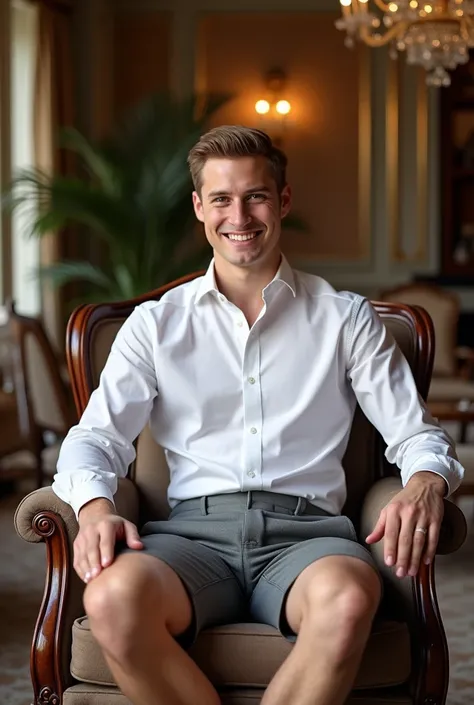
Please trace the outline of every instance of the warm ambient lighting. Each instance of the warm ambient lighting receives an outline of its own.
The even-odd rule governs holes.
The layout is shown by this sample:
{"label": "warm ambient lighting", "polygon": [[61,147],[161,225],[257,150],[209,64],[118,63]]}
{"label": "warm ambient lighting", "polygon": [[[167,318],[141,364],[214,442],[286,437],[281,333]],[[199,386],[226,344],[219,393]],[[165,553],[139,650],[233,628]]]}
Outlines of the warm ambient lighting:
{"label": "warm ambient lighting", "polygon": [[255,109],[257,113],[263,115],[263,114],[267,114],[270,110],[270,103],[266,100],[258,100],[255,105]]}
{"label": "warm ambient lighting", "polygon": [[[356,39],[370,47],[389,46],[390,56],[395,58],[404,51],[408,64],[423,67],[427,73],[426,84],[433,86],[449,86],[451,81],[449,72],[469,60],[469,49],[474,47],[474,2],[470,0],[397,0],[340,0],[342,17],[336,21],[336,27],[346,32],[345,45],[350,48],[354,46]],[[383,25],[384,31],[378,30]]]}
{"label": "warm ambient lighting", "polygon": [[283,70],[279,69],[273,69],[265,76],[265,88],[266,98],[259,99],[255,105],[255,109],[258,114],[264,115],[277,113],[278,116],[285,116],[289,114],[291,110],[291,105],[289,101],[283,97],[286,86],[286,76]]}
{"label": "warm ambient lighting", "polygon": [[291,110],[291,104],[286,100],[279,100],[276,104],[275,108],[277,112],[281,115],[288,115]]}

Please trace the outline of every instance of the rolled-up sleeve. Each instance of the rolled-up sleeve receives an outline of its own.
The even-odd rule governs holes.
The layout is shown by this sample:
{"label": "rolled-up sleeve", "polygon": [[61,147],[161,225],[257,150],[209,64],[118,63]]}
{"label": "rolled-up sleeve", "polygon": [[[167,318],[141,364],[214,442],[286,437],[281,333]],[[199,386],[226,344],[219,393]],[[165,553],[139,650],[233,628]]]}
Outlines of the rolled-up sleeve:
{"label": "rolled-up sleeve", "polygon": [[77,516],[82,506],[93,499],[104,497],[113,502],[119,477],[125,477],[135,457],[134,441],[148,421],[154,400],[158,393],[154,360],[152,330],[153,321],[148,319],[149,313],[144,306],[138,306],[119,330],[101,375],[98,388],[92,393],[88,404],[78,424],[71,428],[62,444],[52,487],[56,494],[73,508]]}
{"label": "rolled-up sleeve", "polygon": [[405,357],[373,307],[367,300],[362,298],[355,301],[348,344],[348,375],[356,397],[364,413],[381,434],[387,444],[386,459],[399,467],[403,486],[417,471],[430,471],[442,476],[446,480],[449,495],[457,489],[462,479],[464,471],[456,456],[453,440],[432,416],[426,405],[418,393],[412,373]]}

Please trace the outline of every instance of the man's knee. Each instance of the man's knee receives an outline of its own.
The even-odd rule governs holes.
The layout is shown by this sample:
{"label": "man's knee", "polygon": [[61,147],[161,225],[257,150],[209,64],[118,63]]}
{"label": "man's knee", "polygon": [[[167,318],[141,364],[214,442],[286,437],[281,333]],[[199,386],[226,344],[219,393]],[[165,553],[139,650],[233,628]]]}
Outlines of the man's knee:
{"label": "man's knee", "polygon": [[178,577],[171,568],[159,560],[149,556],[137,554],[126,554],[121,556],[86,586],[84,594],[84,607],[89,618],[92,632],[103,647],[111,646],[124,657],[126,649],[132,649],[136,639],[143,639],[145,630],[150,629],[158,636],[161,630],[165,630],[172,634],[179,634],[189,626],[192,616],[192,609],[184,587]]}
{"label": "man's knee", "polygon": [[381,590],[379,577],[371,567],[359,560],[342,557],[331,557],[317,562],[307,568],[300,577],[301,583],[296,582],[293,602],[290,604],[291,592],[287,607],[287,616],[291,626],[296,623],[295,631],[300,632],[304,627],[308,633],[323,637],[329,649],[333,647],[342,656],[366,638],[379,603]]}

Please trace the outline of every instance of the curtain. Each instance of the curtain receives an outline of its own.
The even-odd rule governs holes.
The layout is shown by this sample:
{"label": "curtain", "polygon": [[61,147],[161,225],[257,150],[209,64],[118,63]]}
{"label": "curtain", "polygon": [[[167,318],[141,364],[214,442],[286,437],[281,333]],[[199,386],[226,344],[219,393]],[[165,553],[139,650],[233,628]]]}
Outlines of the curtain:
{"label": "curtain", "polygon": [[[71,153],[59,148],[57,139],[61,128],[73,125],[75,121],[73,96],[74,84],[72,57],[72,3],[67,0],[37,0],[38,8],[38,36],[35,99],[34,135],[36,166],[40,169],[65,175],[73,173],[74,167],[73,158]],[[53,344],[59,352],[63,352],[68,293],[64,292],[59,296],[59,290],[46,281],[42,291],[44,324]],[[63,232],[42,238],[40,248],[41,265],[47,265],[62,259],[75,258],[77,243],[72,233],[70,238]]]}

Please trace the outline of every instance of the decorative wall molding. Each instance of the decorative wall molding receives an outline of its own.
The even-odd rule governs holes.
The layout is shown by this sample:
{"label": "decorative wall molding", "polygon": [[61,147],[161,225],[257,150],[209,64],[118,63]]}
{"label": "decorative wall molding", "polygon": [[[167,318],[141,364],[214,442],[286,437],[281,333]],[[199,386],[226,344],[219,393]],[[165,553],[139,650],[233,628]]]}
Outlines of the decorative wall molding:
{"label": "decorative wall molding", "polygon": [[114,4],[117,11],[124,12],[131,12],[171,10],[179,14],[183,12],[234,12],[238,11],[247,12],[334,12],[336,6],[333,0],[257,0],[227,0],[224,7],[222,0],[111,0]]}
{"label": "decorative wall molding", "polygon": [[372,121],[373,112],[371,85],[372,81],[370,49],[366,48],[360,48],[359,55],[359,184],[359,214],[358,233],[361,246],[360,260],[368,262],[371,256],[372,232]]}
{"label": "decorative wall molding", "polygon": [[[394,264],[425,265],[429,259],[428,204],[429,115],[428,102],[428,90],[423,72],[390,60],[387,79],[387,110],[386,115],[387,127],[386,169],[388,200],[387,216],[389,225],[390,261]],[[408,208],[410,212],[408,219],[406,212]]]}
{"label": "decorative wall molding", "polygon": [[386,183],[388,232],[390,247],[390,258],[395,261],[403,261],[404,255],[399,237],[400,229],[400,217],[399,198],[400,177],[399,160],[400,148],[399,99],[400,85],[399,64],[389,60],[387,75],[386,98],[386,111],[385,115],[386,127],[386,146],[385,150],[386,160],[386,172],[385,177]]}
{"label": "decorative wall molding", "polygon": [[428,172],[429,150],[429,117],[428,88],[426,84],[426,76],[424,71],[419,70],[417,78],[417,172],[417,230],[418,236],[414,262],[427,262],[429,254],[428,209]]}

